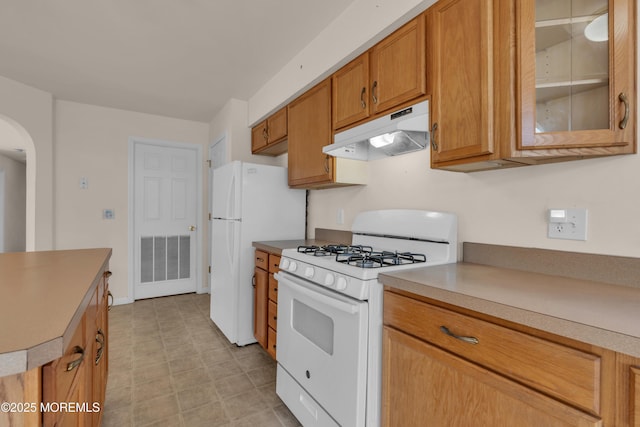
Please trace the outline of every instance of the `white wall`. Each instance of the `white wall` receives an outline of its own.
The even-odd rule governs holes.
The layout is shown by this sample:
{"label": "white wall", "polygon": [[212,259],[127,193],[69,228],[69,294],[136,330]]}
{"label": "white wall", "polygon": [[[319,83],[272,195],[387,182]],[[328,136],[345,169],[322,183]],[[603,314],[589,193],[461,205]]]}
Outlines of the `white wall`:
{"label": "white wall", "polygon": [[[128,294],[128,243],[128,150],[130,137],[136,137],[166,141],[201,144],[205,153],[208,140],[208,124],[64,101],[55,101],[55,249],[102,247],[113,247],[110,269],[114,273],[110,280],[111,290],[117,300],[124,301],[133,297]],[[115,209],[115,220],[102,220],[102,211],[105,207]],[[79,180],[82,176],[88,178],[88,190],[79,189]],[[205,211],[207,204],[203,201],[202,218],[206,217]],[[201,274],[203,280],[207,280],[207,274]],[[205,258],[204,252],[202,258],[204,267]]]}
{"label": "white wall", "polygon": [[249,124],[253,125],[317,83],[370,47],[433,4],[436,0],[356,0],[306,47],[297,55],[278,73],[249,99]]}
{"label": "white wall", "polygon": [[16,131],[20,133],[26,145],[27,159],[27,185],[28,189],[27,208],[27,250],[47,250],[53,248],[53,130],[52,98],[51,94],[39,90],[0,76],[0,119],[5,120],[13,124]]}
{"label": "white wall", "polygon": [[0,244],[0,252],[14,252],[25,251],[26,247],[26,164],[12,159],[6,156],[0,155],[0,173],[2,174],[0,185],[4,185],[4,189],[0,189],[0,197],[4,196],[0,203],[0,209],[5,209],[0,214],[0,227],[4,227],[0,232],[1,243]]}
{"label": "white wall", "polygon": [[[640,201],[637,196],[640,179],[640,155],[631,155],[468,174],[431,170],[429,164],[429,151],[371,162],[369,184],[365,186],[311,191],[309,212],[308,231],[311,236],[317,227],[349,230],[354,216],[364,210],[390,208],[413,208],[451,211],[459,214],[459,240],[466,241],[640,257]],[[362,41],[363,34],[376,40],[389,29],[432,2],[403,1],[395,2],[356,0],[353,5],[249,100],[249,122],[253,123],[320,79],[372,44]],[[588,209],[588,240],[584,242],[547,239],[546,234],[546,210],[552,208],[584,207]],[[345,224],[336,224],[337,209],[344,209]]]}

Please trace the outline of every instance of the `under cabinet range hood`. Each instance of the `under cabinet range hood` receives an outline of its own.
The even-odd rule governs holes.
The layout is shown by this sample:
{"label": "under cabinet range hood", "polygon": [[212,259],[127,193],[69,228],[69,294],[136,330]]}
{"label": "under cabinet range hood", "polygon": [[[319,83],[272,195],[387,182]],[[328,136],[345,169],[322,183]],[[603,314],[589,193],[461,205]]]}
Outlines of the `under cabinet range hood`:
{"label": "under cabinet range hood", "polygon": [[408,153],[426,148],[428,140],[428,101],[424,101],[355,127],[335,134],[334,143],[323,147],[323,153],[337,157],[367,161]]}

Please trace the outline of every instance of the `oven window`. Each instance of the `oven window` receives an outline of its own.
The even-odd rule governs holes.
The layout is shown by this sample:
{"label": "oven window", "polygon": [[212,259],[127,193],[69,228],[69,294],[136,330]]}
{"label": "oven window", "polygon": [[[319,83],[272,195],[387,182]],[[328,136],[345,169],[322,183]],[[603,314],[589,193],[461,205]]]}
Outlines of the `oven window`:
{"label": "oven window", "polygon": [[330,355],[333,355],[333,347],[334,325],[333,319],[305,304],[293,298],[292,323],[294,329],[312,342],[321,349]]}

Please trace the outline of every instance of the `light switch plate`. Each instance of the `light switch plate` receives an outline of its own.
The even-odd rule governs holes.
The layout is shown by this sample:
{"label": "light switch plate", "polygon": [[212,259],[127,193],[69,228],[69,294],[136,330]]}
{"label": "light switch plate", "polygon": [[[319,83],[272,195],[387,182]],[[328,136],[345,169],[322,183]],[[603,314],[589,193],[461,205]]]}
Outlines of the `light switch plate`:
{"label": "light switch plate", "polygon": [[113,209],[104,209],[103,212],[103,219],[108,220],[116,219],[115,218],[115,213]]}
{"label": "light switch plate", "polygon": [[[575,208],[573,209],[564,209],[566,212],[566,222],[548,222],[548,238],[587,241],[587,208]],[[552,209],[555,210],[562,210],[560,209]]]}

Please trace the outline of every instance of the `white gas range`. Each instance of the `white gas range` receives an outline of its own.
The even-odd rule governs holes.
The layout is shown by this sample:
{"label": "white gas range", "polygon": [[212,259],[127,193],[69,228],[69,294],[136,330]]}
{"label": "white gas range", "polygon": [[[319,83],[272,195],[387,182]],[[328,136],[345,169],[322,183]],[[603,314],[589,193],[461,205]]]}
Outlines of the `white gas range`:
{"label": "white gas range", "polygon": [[278,339],[277,393],[304,426],[376,427],[380,425],[380,416],[383,289],[377,279],[379,274],[412,268],[457,262],[457,216],[450,213],[414,210],[380,210],[364,212],[357,216],[352,224],[353,241],[351,246],[302,247],[283,250],[278,278]]}

